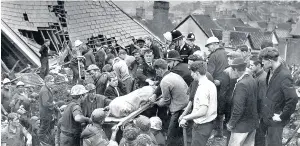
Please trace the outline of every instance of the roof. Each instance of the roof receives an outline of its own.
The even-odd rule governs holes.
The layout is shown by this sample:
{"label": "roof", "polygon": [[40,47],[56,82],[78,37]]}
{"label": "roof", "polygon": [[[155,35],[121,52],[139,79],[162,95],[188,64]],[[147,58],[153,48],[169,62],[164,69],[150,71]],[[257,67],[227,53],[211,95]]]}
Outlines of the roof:
{"label": "roof", "polygon": [[248,40],[248,35],[249,37],[248,33],[245,32],[233,31],[231,32],[230,33],[230,37],[231,45],[235,46],[244,45],[247,40]]}
{"label": "roof", "polygon": [[[124,46],[129,45],[132,41],[131,36],[137,37],[141,37],[146,35],[150,35],[156,38],[152,33],[136,22],[111,1],[64,1],[62,5],[60,1],[6,1],[1,3],[2,20],[17,33],[21,35],[18,31],[20,29],[32,31],[38,31],[38,28],[49,28],[54,23],[58,24],[59,22],[58,16],[56,16],[54,12],[51,12],[52,9],[57,8],[63,9],[67,12],[66,15],[67,29],[70,40],[73,42],[78,39],[86,43],[92,36],[104,35],[107,38],[115,37],[119,45]],[[27,13],[28,21],[25,21],[23,14]],[[63,5],[63,8],[60,6]]]}
{"label": "roof", "polygon": [[252,13],[247,13],[247,18],[251,21],[258,21],[262,20],[260,16],[256,14]]}
{"label": "roof", "polygon": [[212,30],[212,35],[216,37],[220,40],[222,40],[222,30],[220,29],[212,29],[211,32]]}
{"label": "roof", "polygon": [[119,44],[123,46],[129,45],[132,41],[131,36],[137,37],[141,37],[147,35],[151,35],[147,30],[137,23],[128,15],[124,12],[111,1],[65,1],[65,9],[67,12],[69,36],[72,41],[73,42],[78,39],[82,40],[86,40],[93,35],[104,35],[108,38],[115,37]]}
{"label": "roof", "polygon": [[254,49],[259,50],[260,50],[260,49],[262,42],[267,41],[273,42],[272,41],[272,32],[250,32],[250,34],[251,44],[252,44]]}
{"label": "roof", "polygon": [[198,25],[201,30],[205,33],[207,37],[211,37],[212,36],[211,29],[219,29],[219,28],[216,24],[211,18],[209,15],[193,14],[188,16],[185,19],[177,25],[174,29],[176,29],[181,25],[187,20],[190,18]]}
{"label": "roof", "polygon": [[222,28],[226,30],[234,30],[234,27],[239,26],[246,26],[242,20],[238,18],[224,18],[220,19],[216,19],[216,21],[215,22]]}
{"label": "roof", "polygon": [[233,30],[238,31],[251,32],[260,32],[261,30],[257,28],[251,27],[250,27],[237,26],[233,28],[235,29]]}
{"label": "roof", "polygon": [[289,37],[290,33],[290,30],[280,29],[275,29],[275,31],[279,38],[285,38]]}
{"label": "roof", "polygon": [[264,21],[259,21],[261,22],[257,22],[258,26],[261,28],[267,28],[268,27],[268,23]]}
{"label": "roof", "polygon": [[300,20],[298,20],[298,21],[295,25],[295,26],[290,33],[290,35],[296,36],[300,36]]}
{"label": "roof", "polygon": [[284,22],[286,23],[281,23],[277,24],[277,29],[289,30],[289,32],[292,27],[292,25],[293,24],[289,23]]}
{"label": "roof", "polygon": [[[234,47],[241,45],[244,45],[245,43],[249,38],[249,34],[246,32],[234,31],[230,31],[230,44]],[[222,40],[223,34],[223,30],[217,29],[212,29],[212,34],[220,40]]]}

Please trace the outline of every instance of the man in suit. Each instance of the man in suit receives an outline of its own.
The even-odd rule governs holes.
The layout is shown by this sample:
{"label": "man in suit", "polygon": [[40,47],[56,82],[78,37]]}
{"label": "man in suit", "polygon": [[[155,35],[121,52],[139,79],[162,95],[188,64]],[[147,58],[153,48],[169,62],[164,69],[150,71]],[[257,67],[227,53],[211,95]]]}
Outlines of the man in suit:
{"label": "man in suit", "polygon": [[116,97],[123,96],[124,94],[124,89],[123,89],[121,84],[118,79],[116,74],[113,72],[109,75],[108,82],[108,86],[104,92],[104,95],[108,97],[108,98],[112,100],[116,98]]}
{"label": "man in suit", "polygon": [[233,60],[231,67],[233,68],[234,73],[238,75],[237,83],[236,84],[232,96],[232,110],[230,119],[227,125],[227,129],[232,132],[231,134],[228,146],[243,146],[245,145],[254,146],[254,142],[256,130],[257,126],[258,128],[259,121],[257,107],[257,82],[246,70],[247,63],[245,62],[243,58],[237,58]]}
{"label": "man in suit", "polygon": [[267,87],[266,96],[262,100],[263,107],[262,108],[262,119],[259,128],[258,132],[262,132],[259,134],[267,137],[262,137],[257,145],[265,145],[266,141],[268,146],[282,146],[282,138],[283,128],[290,120],[291,114],[295,111],[296,105],[298,101],[298,97],[294,86],[292,78],[291,73],[287,67],[280,61],[279,57],[279,53],[277,49],[273,47],[266,47],[260,52],[259,56],[262,60],[262,65],[263,63],[265,69],[268,69],[267,78],[266,76]]}
{"label": "man in suit", "polygon": [[154,68],[153,67],[154,59],[154,55],[152,50],[150,49],[146,49],[148,50],[145,50],[143,58],[145,59],[141,65],[140,64],[137,70],[137,74],[138,86],[141,87],[148,85],[154,85],[155,83],[156,73]]}

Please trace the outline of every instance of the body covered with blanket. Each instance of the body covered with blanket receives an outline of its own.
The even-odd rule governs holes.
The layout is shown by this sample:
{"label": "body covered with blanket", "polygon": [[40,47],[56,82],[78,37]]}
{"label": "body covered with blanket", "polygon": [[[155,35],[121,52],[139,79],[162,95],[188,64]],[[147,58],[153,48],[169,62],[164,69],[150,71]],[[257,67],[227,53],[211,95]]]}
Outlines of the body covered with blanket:
{"label": "body covered with blanket", "polygon": [[115,98],[113,101],[112,100],[109,106],[111,113],[112,116],[117,117],[123,117],[127,116],[131,113],[135,111],[140,107],[142,103],[148,101],[149,97],[154,93],[156,86],[145,86],[130,93],[126,95]]}

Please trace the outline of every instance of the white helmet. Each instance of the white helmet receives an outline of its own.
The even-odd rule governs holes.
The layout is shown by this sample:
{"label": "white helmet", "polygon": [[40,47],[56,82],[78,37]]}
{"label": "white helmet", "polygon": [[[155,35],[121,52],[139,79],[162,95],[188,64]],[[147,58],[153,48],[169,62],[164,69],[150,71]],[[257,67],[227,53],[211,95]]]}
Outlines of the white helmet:
{"label": "white helmet", "polygon": [[151,117],[150,119],[151,127],[150,128],[157,130],[161,130],[162,128],[162,122],[160,118],[158,117]]}
{"label": "white helmet", "polygon": [[11,82],[10,79],[6,78],[1,82],[4,84],[10,83]]}
{"label": "white helmet", "polygon": [[88,92],[83,85],[76,85],[72,87],[71,90],[71,94],[72,96],[85,94],[86,93]]}
{"label": "white helmet", "polygon": [[206,48],[209,44],[214,43],[219,43],[220,42],[218,38],[213,36],[209,38],[208,39],[205,46]]}
{"label": "white helmet", "polygon": [[17,88],[19,86],[25,86],[25,84],[21,81],[20,81],[16,84]]}
{"label": "white helmet", "polygon": [[83,42],[79,40],[76,40],[74,44],[75,47],[77,47],[81,45],[82,43],[83,45]]}
{"label": "white helmet", "polygon": [[168,41],[172,41],[172,36],[171,32],[167,32],[163,34],[164,38]]}

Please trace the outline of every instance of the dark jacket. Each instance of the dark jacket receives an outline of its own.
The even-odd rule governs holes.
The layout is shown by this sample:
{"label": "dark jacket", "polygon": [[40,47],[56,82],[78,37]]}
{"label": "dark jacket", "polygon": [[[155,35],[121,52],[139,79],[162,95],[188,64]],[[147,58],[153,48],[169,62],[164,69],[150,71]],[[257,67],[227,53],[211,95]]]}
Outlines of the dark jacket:
{"label": "dark jacket", "polygon": [[95,57],[93,53],[93,50],[89,50],[84,54],[85,60],[85,67],[86,69],[89,65],[93,64],[96,64]]}
{"label": "dark jacket", "polygon": [[192,47],[193,46],[189,46],[186,42],[182,48],[178,47],[175,48],[175,50],[179,52],[180,55],[182,60],[183,60],[183,63],[188,63],[188,57],[193,54],[194,51]]}
{"label": "dark jacket", "polygon": [[264,99],[263,100],[263,104],[264,104],[262,113],[263,115],[264,120],[272,120],[272,118],[275,113],[280,115],[281,120],[282,120],[281,124],[285,125],[290,119],[291,114],[294,113],[298,99],[298,97],[295,89],[293,83],[292,77],[290,71],[284,65],[280,65],[274,72],[270,80],[270,75],[271,71],[268,72],[267,77],[267,86],[268,84],[266,95]]}
{"label": "dark jacket", "polygon": [[108,74],[107,72],[103,72],[98,78],[94,79],[94,83],[96,87],[96,93],[102,95],[103,95],[107,85],[108,79]]}
{"label": "dark jacket", "polygon": [[81,134],[81,138],[83,139],[83,146],[107,146],[109,144],[109,140],[106,135],[102,127],[91,124],[89,124],[83,131]]}
{"label": "dark jacket", "polygon": [[262,107],[263,107],[262,100],[264,97],[265,99],[267,89],[267,85],[266,80],[267,73],[263,70],[262,70],[257,73],[253,75],[256,80],[257,80],[258,86],[258,93],[257,91],[258,97],[258,104],[259,102],[258,109],[259,115],[261,115]]}
{"label": "dark jacket", "polygon": [[[110,85],[106,88],[106,89],[104,93],[105,96],[112,100],[116,98],[116,97],[123,96],[125,92],[124,93],[124,89],[123,91],[120,87],[117,87],[118,93],[119,91],[119,96],[118,95],[116,89]],[[119,84],[120,86],[120,83]]]}
{"label": "dark jacket", "polygon": [[49,119],[47,118],[52,118],[54,104],[53,106],[53,94],[51,90],[45,85],[41,88],[41,89],[39,93],[39,107],[40,117],[41,119],[45,118]]}
{"label": "dark jacket", "polygon": [[105,64],[105,55],[106,55],[105,51],[100,49],[100,50],[97,51],[95,55],[95,60],[96,64],[100,69],[101,71],[102,69]]}
{"label": "dark jacket", "polygon": [[152,43],[149,48],[153,51],[154,57],[154,59],[157,59],[162,58],[162,53],[160,47],[156,44]]}
{"label": "dark jacket", "polygon": [[[156,70],[152,67],[154,66],[149,66],[144,60],[143,63],[140,65],[139,66],[136,73],[137,81],[139,83],[137,83],[139,87],[147,86],[149,84],[144,80],[148,79],[152,79],[150,80],[155,81],[156,79]],[[152,65],[154,64],[154,60],[153,59]]]}
{"label": "dark jacket", "polygon": [[218,113],[221,114],[225,114],[225,117],[228,123],[228,121],[230,116],[232,104],[232,95],[235,85],[237,81],[238,76],[235,75],[231,67],[225,69],[219,79],[220,81],[220,90],[218,94]]}
{"label": "dark jacket", "polygon": [[88,98],[88,97],[82,100],[81,103],[82,111],[84,116],[89,117],[90,117],[93,111],[98,108],[105,108],[103,107],[108,106],[111,101],[111,100],[104,96],[103,95],[95,94],[95,100],[94,102],[90,102]]}
{"label": "dark jacket", "polygon": [[257,107],[257,83],[256,81],[251,75],[245,74],[236,84],[235,88],[233,92],[233,103],[231,117],[228,124],[233,127],[233,132],[242,133],[244,133],[252,131],[258,128],[259,121]]}
{"label": "dark jacket", "polygon": [[214,80],[218,80],[220,77],[223,71],[228,67],[228,63],[227,54],[224,48],[219,48],[210,54],[208,58],[209,58],[207,68],[208,72],[213,76]]}

